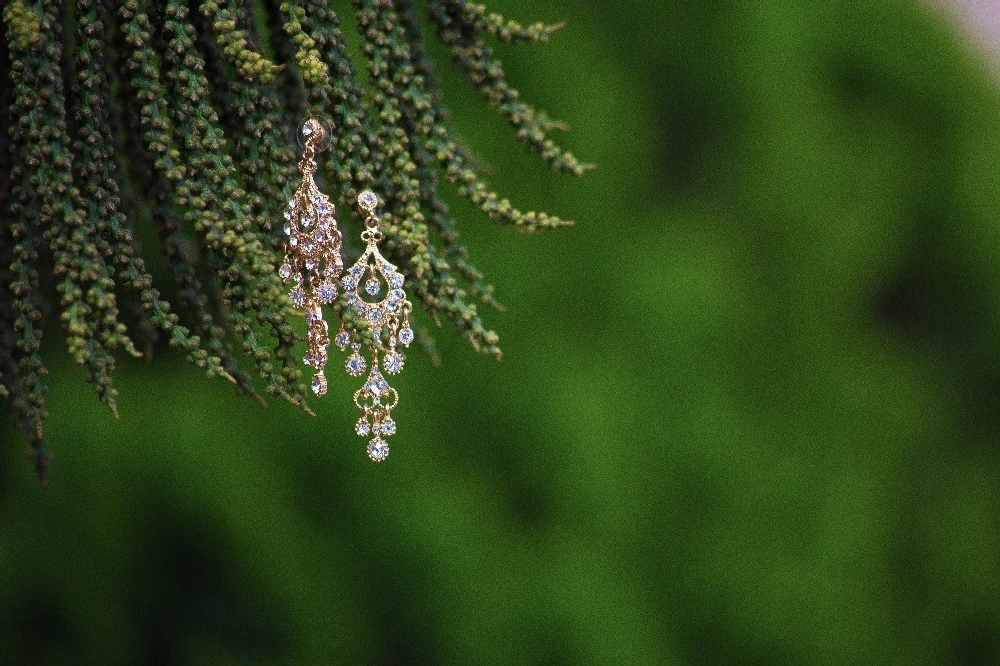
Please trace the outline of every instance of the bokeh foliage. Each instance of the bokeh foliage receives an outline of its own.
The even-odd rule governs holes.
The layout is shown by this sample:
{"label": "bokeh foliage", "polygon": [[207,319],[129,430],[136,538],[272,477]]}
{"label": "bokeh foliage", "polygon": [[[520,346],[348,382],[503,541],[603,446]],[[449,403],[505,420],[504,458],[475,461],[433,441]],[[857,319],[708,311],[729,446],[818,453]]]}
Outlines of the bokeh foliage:
{"label": "bokeh foliage", "polygon": [[[372,468],[351,432],[351,414],[334,403],[350,382],[334,383],[315,420],[280,402],[262,410],[167,354],[118,368],[122,421],[114,422],[78,390],[84,373],[53,352],[50,439],[61,446],[48,490],[26,475],[18,446],[5,446],[0,483],[0,643],[12,663],[88,663],[820,664],[833,663],[979,664],[1000,662],[1000,411],[1000,95],[993,75],[929,9],[893,0],[746,0],[610,3],[532,2],[533,17],[570,22],[547,50],[503,50],[510,77],[558,116],[574,118],[567,146],[601,165],[582,182],[560,181],[507,141],[505,121],[470,113],[481,101],[454,77],[441,80],[458,132],[495,172],[494,183],[587,223],[526,242],[471,223],[463,237],[511,310],[498,320],[507,355],[499,366],[440,336],[441,369],[415,353],[400,381],[399,420],[407,424],[386,464]],[[455,217],[474,219],[474,207],[454,199]],[[520,3],[494,1],[496,11],[517,16]]]}

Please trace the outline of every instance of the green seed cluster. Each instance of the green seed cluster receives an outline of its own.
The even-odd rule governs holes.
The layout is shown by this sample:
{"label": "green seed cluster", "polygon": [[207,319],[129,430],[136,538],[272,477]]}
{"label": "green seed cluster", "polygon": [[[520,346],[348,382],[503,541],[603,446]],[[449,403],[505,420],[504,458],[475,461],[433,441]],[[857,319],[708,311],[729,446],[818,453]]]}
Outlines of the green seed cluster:
{"label": "green seed cluster", "polygon": [[[161,337],[209,376],[226,378],[243,394],[276,396],[308,410],[296,346],[302,340],[290,323],[298,319],[277,276],[282,211],[297,181],[295,127],[307,114],[321,118],[332,132],[319,159],[325,189],[339,204],[348,262],[361,224],[353,205],[360,190],[372,187],[384,202],[382,250],[407,274],[407,291],[438,326],[447,321],[480,352],[501,357],[498,335],[484,326],[477,305],[502,308],[458,237],[455,221],[438,193],[441,175],[491,219],[529,233],[573,224],[545,213],[523,212],[488,188],[470,151],[455,138],[425,43],[423,20],[433,25],[458,68],[514,126],[517,138],[557,170],[579,175],[589,167],[556,146],[547,134],[563,126],[519,101],[484,37],[511,43],[542,44],[561,26],[520,25],[471,2],[430,0],[425,18],[411,0],[352,0],[363,59],[352,59],[339,17],[327,0],[194,0],[35,2],[6,2],[0,52],[0,121],[8,127],[9,140],[0,144],[0,389],[30,440],[35,468],[43,481],[49,459],[44,440],[46,369],[39,354],[47,313],[58,314],[69,351],[102,402],[116,415],[115,352],[145,357]],[[171,281],[170,304],[154,283],[140,254],[139,237],[162,250]],[[334,310],[351,325],[354,313],[340,300]],[[424,348],[433,349],[433,340],[422,330]]]}
{"label": "green seed cluster", "polygon": [[[562,150],[548,135],[550,131],[561,127],[561,123],[555,122],[520,100],[520,93],[506,82],[502,64],[496,57],[492,48],[483,41],[482,34],[490,31],[487,26],[491,22],[468,10],[470,4],[460,0],[430,0],[432,19],[437,27],[439,38],[448,46],[451,59],[494,109],[503,114],[517,130],[518,140],[546,160],[553,169],[580,176],[594,165],[582,163],[570,153]],[[542,30],[542,34],[549,34],[560,27],[556,25]],[[532,43],[546,41],[524,39]],[[528,29],[520,29],[527,35]]]}
{"label": "green seed cluster", "polygon": [[255,81],[266,84],[272,82],[280,68],[249,47],[247,32],[237,26],[237,16],[243,12],[243,8],[238,8],[234,11],[223,7],[224,3],[207,0],[200,5],[200,11],[212,21],[212,26],[216,32],[216,40],[227,60],[241,76],[250,81]]}
{"label": "green seed cluster", "polygon": [[488,11],[485,5],[468,2],[452,2],[463,23],[469,24],[475,31],[480,32],[484,31],[503,42],[513,44],[525,43],[530,44],[546,44],[553,33],[565,26],[562,22],[550,25],[539,22],[525,26],[515,21],[506,19],[502,15]]}

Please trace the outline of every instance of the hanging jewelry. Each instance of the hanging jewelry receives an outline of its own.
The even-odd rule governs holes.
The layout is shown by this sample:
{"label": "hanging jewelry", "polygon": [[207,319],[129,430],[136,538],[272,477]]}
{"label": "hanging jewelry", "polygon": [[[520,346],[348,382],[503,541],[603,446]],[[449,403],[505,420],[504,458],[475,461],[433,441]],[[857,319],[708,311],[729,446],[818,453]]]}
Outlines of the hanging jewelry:
{"label": "hanging jewelry", "polygon": [[[403,290],[404,276],[381,255],[377,246],[382,237],[375,211],[379,200],[373,192],[366,190],[358,196],[358,205],[366,219],[361,237],[367,244],[365,251],[344,277],[342,282],[348,304],[370,329],[375,345],[369,348],[371,367],[365,385],[354,394],[354,401],[363,414],[356,424],[356,433],[363,438],[373,434],[367,448],[369,458],[379,463],[389,455],[389,448],[384,438],[394,434],[397,427],[390,414],[398,403],[398,394],[386,381],[380,370],[380,351],[382,369],[391,376],[401,372],[405,358],[398,346],[409,346],[415,337],[408,320],[412,307]],[[361,352],[361,338],[357,331],[345,330],[343,322],[335,340],[341,350],[351,346],[352,351],[345,364],[347,372],[354,377],[362,376],[368,364]]]}
{"label": "hanging jewelry", "polygon": [[341,254],[342,237],[334,219],[335,207],[328,197],[319,191],[314,180],[317,167],[315,153],[328,134],[323,124],[311,117],[300,128],[300,136],[303,147],[302,157],[299,163],[302,179],[289,203],[285,214],[286,255],[278,273],[284,282],[292,284],[289,296],[294,307],[304,310],[308,331],[308,350],[303,360],[305,365],[317,369],[311,381],[311,388],[318,397],[324,395],[328,388],[323,369],[328,359],[329,334],[327,322],[323,319],[322,306],[333,302],[337,294],[336,282],[343,269]]}

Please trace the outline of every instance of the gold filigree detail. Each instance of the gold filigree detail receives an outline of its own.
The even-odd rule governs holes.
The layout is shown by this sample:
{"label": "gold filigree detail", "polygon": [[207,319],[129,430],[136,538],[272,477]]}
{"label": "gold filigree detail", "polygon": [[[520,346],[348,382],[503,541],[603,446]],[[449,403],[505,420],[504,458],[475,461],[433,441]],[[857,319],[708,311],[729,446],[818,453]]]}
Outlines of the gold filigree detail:
{"label": "gold filigree detail", "polygon": [[306,365],[317,369],[310,386],[317,397],[326,394],[327,382],[323,370],[328,358],[329,334],[328,324],[323,317],[322,306],[331,304],[336,299],[338,278],[344,269],[341,254],[342,236],[335,221],[335,207],[326,195],[319,191],[314,179],[317,166],[315,155],[319,147],[327,137],[327,131],[318,120],[310,118],[302,126],[300,131],[303,141],[303,154],[298,166],[303,176],[285,212],[286,256],[279,270],[281,280],[291,284],[289,296],[293,306],[304,311],[308,329],[308,351],[303,360]]}

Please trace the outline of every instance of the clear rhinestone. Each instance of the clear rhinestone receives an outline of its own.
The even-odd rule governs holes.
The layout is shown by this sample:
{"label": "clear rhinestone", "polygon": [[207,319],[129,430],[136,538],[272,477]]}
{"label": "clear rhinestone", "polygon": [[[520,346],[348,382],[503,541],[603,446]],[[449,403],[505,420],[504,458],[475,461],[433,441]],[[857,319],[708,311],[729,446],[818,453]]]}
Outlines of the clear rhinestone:
{"label": "clear rhinestone", "polygon": [[339,348],[343,351],[350,343],[351,338],[349,332],[345,331],[341,331],[336,335],[335,341]]}
{"label": "clear rhinestone", "polygon": [[366,363],[363,357],[356,352],[350,356],[349,356],[345,364],[345,367],[348,373],[352,376],[358,376],[363,373],[366,367]]}
{"label": "clear rhinestone", "polygon": [[413,341],[414,337],[414,333],[411,328],[407,325],[399,334],[399,338],[401,342],[405,345],[409,345]]}
{"label": "clear rhinestone", "polygon": [[327,391],[327,382],[324,375],[321,371],[312,378],[311,386],[312,390],[316,396],[323,396]]}
{"label": "clear rhinestone", "polygon": [[309,271],[315,271],[317,268],[317,262],[314,260],[308,260],[305,265],[305,268]]}
{"label": "clear rhinestone", "polygon": [[312,226],[314,220],[310,216],[306,215],[301,218],[301,223],[304,228],[308,228]]}
{"label": "clear rhinestone", "polygon": [[307,240],[303,246],[303,250],[308,254],[313,254],[316,250],[316,246],[315,242],[311,240]]}
{"label": "clear rhinestone", "polygon": [[316,242],[321,244],[326,241],[326,234],[321,230],[314,233],[314,238]]}
{"label": "clear rhinestone", "polygon": [[382,327],[376,327],[372,329],[372,335],[375,340],[378,341],[380,340],[382,333]]}
{"label": "clear rhinestone", "polygon": [[313,363],[313,355],[310,353],[306,353],[306,354],[303,358],[303,363],[308,367],[312,367]]}
{"label": "clear rhinestone", "polygon": [[297,284],[301,284],[301,283],[303,279],[301,273],[295,273],[293,276],[293,281]]}
{"label": "clear rhinestone", "polygon": [[290,293],[290,298],[292,303],[295,307],[300,308],[304,306],[306,298],[305,294],[300,288],[294,288]]}
{"label": "clear rhinestone", "polygon": [[360,279],[364,269],[358,265],[354,265],[350,270],[350,274],[356,279]]}
{"label": "clear rhinestone", "polygon": [[351,276],[346,276],[343,280],[343,285],[346,291],[353,291],[356,289],[357,283],[355,278]]}
{"label": "clear rhinestone", "polygon": [[289,263],[283,263],[279,270],[279,275],[282,279],[287,281],[292,275],[292,269]]}
{"label": "clear rhinestone", "polygon": [[381,322],[383,315],[382,311],[379,308],[375,307],[368,312],[368,319],[373,325]]}
{"label": "clear rhinestone", "polygon": [[359,195],[358,200],[359,205],[363,208],[370,211],[374,210],[378,203],[377,197],[371,190],[365,190]]}
{"label": "clear rhinestone", "polygon": [[302,134],[307,137],[311,135],[313,132],[312,122],[304,124],[302,131]]}
{"label": "clear rhinestone", "polygon": [[336,289],[333,283],[327,282],[321,284],[318,290],[318,298],[324,303],[330,303],[336,295]]}
{"label": "clear rhinestone", "polygon": [[364,316],[366,311],[365,305],[356,299],[354,305],[356,313],[360,316]]}
{"label": "clear rhinestone", "polygon": [[392,289],[389,295],[389,300],[394,302],[398,302],[404,300],[405,296],[404,292],[400,289]]}
{"label": "clear rhinestone", "polygon": [[292,228],[289,224],[285,224],[283,228],[283,230],[284,234],[290,236],[292,232]]}
{"label": "clear rhinestone", "polygon": [[391,374],[398,374],[403,369],[404,357],[398,351],[387,354],[383,361],[383,365],[386,371]]}
{"label": "clear rhinestone", "polygon": [[312,308],[308,309],[305,316],[307,324],[311,325],[322,320],[322,314],[321,310],[317,306]]}
{"label": "clear rhinestone", "polygon": [[318,208],[319,215],[324,217],[330,215],[331,211],[330,206],[326,203],[321,203]]}
{"label": "clear rhinestone", "polygon": [[380,290],[380,285],[378,280],[373,277],[368,280],[365,284],[365,290],[369,295],[374,296],[378,294]]}
{"label": "clear rhinestone", "polygon": [[289,239],[289,245],[293,247],[297,247],[299,243],[298,239],[296,236],[292,235]]}
{"label": "clear rhinestone", "polygon": [[292,217],[291,211],[287,210],[284,213],[284,217],[285,219],[290,221]]}
{"label": "clear rhinestone", "polygon": [[402,287],[404,283],[404,279],[403,275],[398,273],[394,273],[390,278],[389,282],[391,287],[395,289],[403,288]]}
{"label": "clear rhinestone", "polygon": [[381,384],[376,376],[372,375],[366,383],[364,389],[370,393],[374,396],[380,396],[383,390]]}
{"label": "clear rhinestone", "polygon": [[388,456],[389,452],[388,444],[380,437],[376,436],[368,445],[368,454],[371,460],[375,462],[381,462]]}
{"label": "clear rhinestone", "polygon": [[386,306],[386,311],[390,313],[394,313],[400,310],[400,306],[398,302],[389,302]]}
{"label": "clear rhinestone", "polygon": [[396,432],[396,424],[391,418],[387,417],[387,419],[381,424],[380,429],[381,434],[385,436],[393,436]]}
{"label": "clear rhinestone", "polygon": [[357,435],[362,437],[366,436],[371,432],[371,428],[368,422],[365,417],[361,417],[356,424],[356,431]]}

